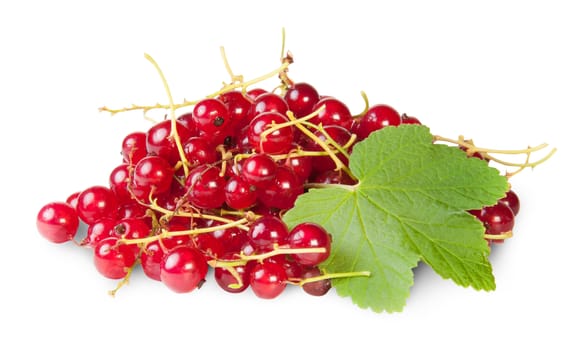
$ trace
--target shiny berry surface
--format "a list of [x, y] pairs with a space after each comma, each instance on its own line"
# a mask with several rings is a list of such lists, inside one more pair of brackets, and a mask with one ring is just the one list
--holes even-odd
[[208, 266], [205, 257], [200, 251], [195, 248], [184, 246], [178, 246], [169, 251], [164, 256], [161, 262], [161, 270], [160, 274], [161, 280], [165, 285], [173, 291], [179, 293], [185, 293], [190, 292], [201, 286], [208, 271]]
[[39, 211], [37, 215], [36, 224], [38, 230], [41, 235], [48, 240], [54, 243], [63, 243], [72, 240], [76, 235], [79, 224], [79, 219], [75, 210], [75, 209], [65, 202], [53, 202], [43, 206]]

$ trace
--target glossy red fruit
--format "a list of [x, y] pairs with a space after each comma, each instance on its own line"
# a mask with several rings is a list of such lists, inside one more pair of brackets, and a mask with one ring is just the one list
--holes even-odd
[[236, 210], [246, 209], [256, 204], [257, 198], [257, 194], [255, 186], [251, 185], [246, 179], [241, 176], [231, 176], [227, 181], [225, 187], [225, 201], [228, 206]]
[[225, 194], [224, 190], [225, 186], [225, 179], [220, 174], [220, 170], [217, 166], [201, 165], [192, 170], [184, 183], [187, 190], [187, 195], [192, 204], [199, 208], [206, 209], [212, 209], [221, 207], [225, 200]]
[[411, 116], [406, 115], [408, 114], [402, 114], [401, 119], [401, 124], [411, 124], [422, 125], [418, 118]]
[[303, 183], [302, 183], [291, 169], [285, 166], [279, 166], [276, 170], [275, 176], [272, 182], [258, 191], [258, 201], [266, 207], [275, 208], [283, 210], [292, 208], [298, 196], [304, 193]]
[[[249, 279], [250, 271], [252, 270], [256, 263], [251, 261], [243, 265], [233, 266], [233, 270], [238, 274], [240, 281], [226, 268], [218, 267], [214, 268], [214, 276], [217, 283], [223, 290], [232, 293], [240, 293], [247, 289], [249, 285]], [[230, 253], [221, 257], [222, 260], [237, 260], [237, 259], [234, 253]]]
[[48, 240], [54, 243], [63, 243], [72, 240], [76, 234], [79, 224], [79, 219], [74, 208], [67, 203], [63, 202], [53, 202], [45, 205], [40, 209], [37, 215], [36, 224], [38, 230], [41, 235]]
[[110, 174], [109, 179], [109, 187], [114, 193], [119, 203], [121, 204], [130, 203], [134, 201], [129, 191], [128, 186], [131, 177], [130, 174], [130, 166], [124, 163], [114, 168]]
[[371, 107], [369, 109], [359, 120], [356, 126], [352, 127], [360, 140], [364, 139], [370, 135], [370, 133], [388, 126], [397, 126], [401, 124], [401, 116], [393, 107], [383, 104], [379, 104]]
[[109, 218], [103, 218], [92, 224], [88, 226], [87, 232], [87, 236], [81, 241], [81, 245], [86, 245], [94, 248], [97, 244], [97, 243], [106, 238], [112, 237], [114, 234], [113, 230], [117, 222], [115, 219]]
[[262, 153], [258, 153], [251, 156], [243, 161], [241, 170], [241, 174], [248, 182], [250, 184], [258, 188], [262, 188], [265, 187], [271, 183], [275, 177], [277, 165], [271, 156]]
[[77, 212], [79, 218], [88, 224], [92, 224], [103, 218], [115, 218], [117, 215], [118, 205], [118, 201], [113, 191], [107, 187], [101, 186], [92, 186], [81, 192], [78, 197]]
[[287, 277], [285, 270], [282, 266], [272, 262], [257, 263], [250, 273], [250, 286], [256, 296], [265, 299], [272, 299], [280, 295], [285, 290]]
[[219, 160], [219, 156], [217, 152], [213, 146], [205, 139], [201, 137], [192, 137], [183, 144], [183, 148], [186, 160], [188, 161], [190, 167], [194, 167], [200, 165], [213, 163]]
[[145, 221], [139, 218], [125, 218], [118, 221], [114, 227], [114, 233], [117, 237], [127, 239], [137, 239], [144, 238], [150, 236], [151, 231], [150, 227], [145, 223]]
[[113, 279], [120, 279], [126, 276], [128, 270], [136, 261], [139, 250], [138, 246], [134, 245], [118, 244], [118, 237], [110, 237], [102, 240], [97, 243], [94, 249], [94, 263], [99, 273], [108, 278]]
[[282, 127], [266, 134], [263, 133], [272, 128], [272, 126], [279, 124], [287, 123], [289, 119], [281, 113], [275, 112], [265, 112], [258, 115], [250, 122], [248, 132], [249, 143], [257, 152], [271, 154], [282, 154], [287, 153], [291, 149], [294, 136], [294, 132], [291, 126]]
[[319, 101], [320, 97], [318, 92], [312, 85], [303, 82], [299, 82], [288, 88], [284, 96], [284, 100], [287, 102], [289, 109], [293, 112], [296, 117], [301, 118], [311, 113], [315, 104]]
[[122, 144], [122, 148], [121, 152], [124, 162], [129, 164], [134, 165], [141, 159], [146, 156], [148, 152], [146, 144], [146, 132], [138, 132], [131, 133], [124, 137]]
[[520, 201], [518, 196], [513, 190], [509, 190], [503, 198], [498, 201], [508, 206], [513, 212], [515, 216], [519, 213], [520, 209]]
[[142, 269], [149, 278], [159, 281], [161, 281], [161, 263], [166, 253], [175, 247], [182, 246], [195, 247], [189, 236], [185, 235], [186, 236], [174, 236], [150, 242], [146, 246], [141, 253], [140, 258]]
[[[485, 228], [485, 234], [498, 235], [506, 233], [512, 230], [514, 225], [514, 215], [511, 209], [505, 203], [498, 203], [492, 206], [485, 207], [480, 210], [472, 210], [469, 212], [482, 222]], [[503, 240], [490, 240], [491, 242], [498, 243], [503, 243]]]
[[276, 94], [267, 92], [256, 97], [249, 111], [249, 119], [252, 119], [258, 115], [265, 112], [275, 112], [281, 114], [285, 116], [288, 110], [288, 106], [285, 100], [280, 96]]
[[272, 251], [275, 245], [282, 245], [286, 243], [288, 238], [289, 233], [286, 225], [282, 220], [273, 216], [262, 216], [254, 221], [249, 227], [248, 236], [251, 243], [256, 252]]
[[190, 292], [201, 286], [208, 271], [208, 266], [205, 257], [198, 249], [186, 246], [178, 246], [169, 251], [162, 260], [160, 277], [162, 282], [169, 288], [175, 292], [180, 293], [185, 293]]
[[323, 107], [323, 109], [310, 121], [315, 124], [330, 125], [337, 125], [347, 129], [350, 129], [353, 119], [349, 109], [345, 104], [336, 98], [328, 97], [319, 100], [313, 107], [313, 112], [318, 110]]
[[[151, 154], [160, 156], [164, 158], [173, 166], [181, 159], [172, 132], [172, 121], [168, 119], [156, 124], [149, 129], [146, 134], [146, 145], [148, 153]], [[182, 123], [176, 123], [176, 130], [181, 142], [185, 142], [191, 135], [189, 130]]]
[[155, 195], [163, 193], [169, 190], [173, 180], [174, 170], [166, 158], [159, 156], [148, 156], [141, 159], [136, 165], [134, 170], [133, 183], [140, 188], [146, 188], [148, 193]]
[[[325, 279], [316, 281], [302, 284], [302, 289], [307, 293], [314, 296], [322, 296], [326, 294], [331, 288], [331, 281], [328, 279]], [[314, 266], [306, 269], [303, 273], [301, 277], [304, 280], [315, 277], [321, 276], [322, 274], [319, 268]]]
[[193, 108], [192, 116], [200, 136], [206, 139], [210, 144], [215, 145], [223, 142], [223, 139], [230, 133], [232, 124], [232, 118], [226, 105], [219, 99], [208, 98], [200, 101]]
[[[335, 148], [330, 142], [328, 138], [330, 138], [340, 146], [346, 145], [349, 141], [352, 135], [346, 128], [336, 125], [327, 125], [323, 127], [324, 132], [317, 130], [314, 134], [319, 140], [328, 145], [330, 149], [334, 150]], [[336, 165], [333, 160], [329, 155], [324, 155], [320, 156], [312, 157], [312, 169], [313, 173], [320, 173], [335, 169]], [[301, 143], [306, 150], [320, 152], [324, 151], [320, 144], [309, 138], [303, 138]], [[342, 161], [342, 163], [348, 166], [349, 162], [348, 158], [342, 154], [337, 153], [337, 157]], [[352, 149], [348, 148], [347, 152], [350, 153]]]
[[233, 91], [226, 92], [218, 96], [218, 99], [224, 103], [228, 110], [231, 116], [233, 125], [236, 127], [240, 127], [245, 124], [249, 123], [250, 119], [248, 119], [249, 111], [252, 105], [252, 99], [241, 92], [236, 90], [231, 90]]
[[331, 242], [331, 237], [323, 227], [317, 224], [308, 222], [299, 224], [293, 228], [290, 232], [288, 240], [290, 248], [323, 248], [326, 250], [321, 253], [311, 253], [293, 254], [292, 256], [299, 264], [309, 266], [315, 266], [325, 261], [330, 256]]

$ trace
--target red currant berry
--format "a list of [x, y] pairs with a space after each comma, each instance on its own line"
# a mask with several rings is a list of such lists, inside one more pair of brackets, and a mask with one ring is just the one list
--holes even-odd
[[233, 121], [233, 124], [236, 128], [246, 124], [251, 120], [248, 117], [252, 104], [252, 99], [247, 96], [243, 95], [240, 91], [233, 90], [233, 91], [226, 92], [218, 96], [218, 99], [222, 101], [226, 106], [230, 114]]
[[246, 179], [241, 176], [233, 176], [226, 182], [225, 189], [225, 200], [227, 205], [232, 208], [238, 210], [248, 208], [256, 204], [257, 198], [257, 194], [255, 186], [251, 185]]
[[411, 124], [422, 125], [418, 118], [404, 114], [401, 117], [401, 124]]
[[285, 116], [288, 110], [288, 106], [285, 100], [280, 96], [276, 94], [272, 93], [264, 93], [257, 97], [254, 102], [249, 111], [249, 119], [253, 119], [258, 115], [265, 112], [275, 112], [281, 114]]
[[185, 235], [186, 236], [173, 236], [148, 243], [141, 253], [140, 260], [143, 271], [150, 278], [161, 282], [161, 263], [166, 253], [173, 248], [180, 246], [184, 246], [195, 247], [189, 236]]
[[[514, 224], [514, 215], [511, 209], [506, 204], [498, 203], [492, 206], [485, 207], [480, 210], [473, 210], [469, 212], [482, 222], [485, 228], [485, 234], [498, 235], [512, 231]], [[491, 242], [502, 243], [504, 240], [491, 240]]]
[[499, 202], [507, 205], [512, 211], [515, 216], [519, 213], [520, 207], [520, 202], [519, 198], [516, 193], [512, 190], [509, 190], [506, 194], [504, 198], [500, 199]]
[[[255, 266], [255, 262], [249, 262], [243, 265], [233, 266], [233, 270], [238, 274], [240, 281], [237, 280], [237, 279], [229, 269], [220, 267], [216, 267], [214, 270], [214, 276], [217, 283], [223, 290], [232, 293], [240, 293], [247, 289], [249, 285], [249, 277], [251, 269]], [[236, 260], [235, 254], [231, 253], [220, 258], [223, 260]]]
[[312, 157], [304, 156], [293, 156], [286, 159], [282, 164], [291, 169], [293, 173], [295, 173], [299, 181], [303, 183], [307, 181], [311, 174], [313, 169], [312, 162]]
[[117, 199], [119, 204], [134, 202], [131, 193], [129, 192], [128, 185], [130, 181], [130, 167], [126, 164], [121, 164], [113, 169], [109, 177], [109, 186], [115, 195]]
[[[248, 238], [247, 233], [239, 228], [235, 227], [231, 227], [226, 229], [218, 229], [212, 232], [213, 236], [217, 238], [223, 247], [225, 253], [233, 252], [238, 254], [242, 249], [243, 245], [248, 242]], [[212, 221], [209, 225], [209, 227], [216, 226], [223, 224], [223, 223]]]
[[255, 294], [257, 296], [264, 299], [272, 299], [280, 295], [284, 290], [286, 286], [287, 275], [283, 267], [273, 262], [263, 262], [265, 263], [256, 264], [250, 273], [250, 281], [249, 281], [251, 288]]
[[207, 261], [210, 260], [216, 259], [224, 254], [224, 248], [219, 240], [211, 233], [203, 233], [192, 236], [192, 240], [194, 245], [199, 251], [203, 253]]
[[285, 94], [284, 99], [287, 103], [290, 109], [296, 117], [303, 117], [309, 114], [313, 111], [314, 106], [319, 100], [319, 95], [316, 89], [311, 85], [307, 83], [299, 82], [301, 83], [296, 83], [288, 89]]
[[79, 224], [79, 219], [75, 210], [75, 209], [65, 202], [53, 202], [45, 205], [41, 208], [37, 215], [36, 225], [40, 234], [48, 240], [54, 243], [63, 243], [72, 240], [76, 234]]
[[213, 146], [205, 139], [201, 137], [192, 137], [186, 141], [183, 146], [185, 157], [189, 164], [189, 166], [193, 167], [204, 164], [210, 164], [218, 161], [219, 157], [217, 152]]
[[[314, 296], [322, 296], [326, 294], [331, 288], [331, 282], [329, 279], [317, 280], [319, 281], [310, 282], [302, 284], [302, 289], [307, 293]], [[306, 269], [302, 275], [302, 279], [306, 279], [321, 276], [322, 274], [319, 268], [314, 266]]]
[[272, 182], [275, 177], [277, 166], [276, 162], [274, 161], [272, 157], [266, 154], [259, 153], [251, 156], [244, 161], [242, 165], [241, 174], [248, 182], [250, 184], [258, 188], [262, 188], [265, 187]]
[[258, 191], [258, 200], [265, 206], [284, 210], [292, 208], [298, 196], [304, 192], [303, 184], [302, 183], [291, 169], [285, 166], [279, 166], [276, 170], [275, 177], [271, 183]]
[[132, 245], [118, 244], [118, 238], [114, 237], [110, 237], [101, 240], [96, 245], [94, 249], [94, 263], [99, 273], [100, 273], [107, 278], [114, 279], [120, 279], [126, 276], [129, 268], [131, 268], [136, 261], [139, 248], [137, 245]]
[[401, 124], [401, 116], [395, 109], [387, 105], [380, 104], [370, 107], [369, 109], [359, 120], [353, 129], [360, 140], [367, 138], [371, 133], [387, 126], [397, 126]]
[[133, 181], [136, 186], [142, 188], [146, 188], [148, 192], [154, 195], [163, 193], [169, 190], [172, 183], [174, 173], [174, 169], [165, 158], [158, 156], [148, 156], [141, 159], [135, 166]]
[[[172, 133], [172, 120], [168, 119], [156, 124], [149, 129], [146, 134], [146, 142], [147, 150], [149, 154], [157, 155], [166, 159], [172, 166], [181, 159], [180, 158], [174, 137]], [[176, 131], [182, 143], [191, 136], [190, 131], [185, 126], [180, 123], [176, 123]]]
[[76, 192], [74, 193], [73, 193], [67, 197], [66, 202], [68, 204], [73, 208], [76, 210], [78, 199], [80, 192]]
[[292, 256], [300, 265], [314, 266], [323, 262], [330, 256], [331, 240], [330, 236], [323, 227], [314, 223], [302, 223], [293, 228], [290, 232], [288, 241], [290, 248], [324, 248], [326, 252], [320, 253], [311, 253], [293, 254]]
[[93, 186], [86, 189], [79, 194], [77, 208], [77, 213], [80, 219], [84, 221], [85, 223], [90, 224], [94, 223], [99, 220], [107, 217], [114, 218], [117, 216], [118, 202], [116, 197], [112, 190], [103, 186]]
[[312, 112], [324, 107], [311, 121], [313, 123], [317, 125], [319, 124], [326, 125], [337, 125], [349, 129], [352, 123], [352, 116], [347, 106], [339, 100], [334, 98], [329, 97], [320, 99], [314, 106]]
[[246, 94], [250, 99], [254, 101], [256, 99], [261, 95], [267, 93], [267, 91], [263, 89], [259, 88], [253, 88], [255, 89], [248, 90], [246, 93]]
[[192, 204], [199, 208], [206, 209], [218, 208], [222, 206], [225, 200], [225, 194], [224, 190], [225, 186], [225, 179], [220, 174], [220, 170], [218, 167], [205, 165], [200, 165], [191, 171], [185, 182], [185, 186], [188, 190], [187, 195]]
[[146, 132], [134, 132], [129, 134], [123, 139], [122, 144], [122, 151], [121, 151], [124, 162], [129, 164], [134, 165], [142, 158], [146, 156], [148, 152], [146, 144]]
[[262, 216], [254, 221], [249, 227], [248, 236], [251, 243], [257, 252], [273, 251], [274, 245], [281, 245], [286, 244], [289, 233], [286, 225], [282, 220], [273, 216]]
[[195, 105], [192, 113], [194, 121], [201, 136], [207, 139], [211, 144], [215, 145], [223, 141], [223, 140], [231, 130], [231, 125], [232, 119], [227, 107], [223, 102], [218, 99], [207, 98], [200, 101]]
[[190, 292], [201, 286], [208, 271], [208, 266], [205, 257], [200, 251], [195, 248], [184, 246], [178, 246], [169, 251], [162, 260], [160, 277], [162, 282], [169, 288], [175, 292], [180, 293], [185, 293]]
[[150, 236], [150, 227], [142, 219], [134, 218], [124, 218], [117, 222], [114, 228], [114, 233], [117, 237], [127, 239], [137, 239], [144, 238]]
[[277, 112], [265, 112], [256, 116], [249, 124], [248, 135], [250, 145], [258, 152], [272, 154], [282, 154], [287, 153], [291, 149], [294, 136], [294, 132], [291, 126], [287, 126], [279, 128], [265, 134], [264, 133], [271, 129], [271, 128], [289, 121], [287, 117]]
[[95, 247], [97, 243], [106, 238], [113, 237], [114, 232], [113, 230], [117, 222], [117, 221], [111, 218], [104, 218], [92, 224], [88, 225], [87, 236], [81, 241], [81, 245], [86, 245], [90, 247]]

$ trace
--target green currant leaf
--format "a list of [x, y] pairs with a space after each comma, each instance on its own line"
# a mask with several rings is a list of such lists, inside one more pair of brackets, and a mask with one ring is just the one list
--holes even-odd
[[293, 207], [283, 218], [290, 228], [302, 222], [315, 222], [325, 227], [333, 237], [331, 255], [321, 267], [330, 272], [371, 271], [371, 277], [357, 277], [332, 280], [339, 295], [350, 296], [358, 306], [380, 312], [401, 311], [405, 305], [413, 279], [413, 269], [421, 260], [428, 264], [440, 275], [462, 286], [471, 286], [478, 290], [495, 290], [494, 276], [488, 259], [489, 249], [484, 237], [484, 226], [466, 211], [493, 204], [508, 191], [508, 180], [484, 161], [468, 157], [456, 147], [433, 143], [433, 137], [426, 126], [404, 125], [397, 127], [387, 127], [373, 133], [365, 140], [355, 145], [350, 158], [350, 169], [360, 182], [353, 186], [334, 185], [324, 188], [315, 188], [300, 196]]

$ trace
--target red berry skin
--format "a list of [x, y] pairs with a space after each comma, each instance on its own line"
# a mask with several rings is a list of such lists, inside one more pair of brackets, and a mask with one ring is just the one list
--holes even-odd
[[179, 246], [195, 247], [189, 235], [184, 236], [173, 236], [159, 240], [153, 241], [147, 244], [140, 256], [140, 262], [145, 275], [150, 278], [157, 281], [161, 281], [161, 263], [167, 251]]
[[355, 132], [360, 140], [367, 138], [372, 132], [388, 126], [397, 126], [401, 124], [401, 115], [393, 108], [387, 105], [381, 104], [370, 107], [369, 110], [360, 119], [354, 129]]
[[226, 181], [220, 174], [220, 170], [218, 167], [205, 165], [201, 165], [193, 169], [186, 179], [185, 186], [188, 190], [188, 197], [192, 204], [199, 208], [206, 209], [212, 209], [221, 207], [225, 200], [225, 194], [224, 190]]
[[292, 208], [298, 196], [304, 192], [303, 184], [302, 183], [291, 169], [285, 166], [279, 166], [276, 171], [274, 180], [267, 186], [259, 190], [258, 201], [265, 206], [284, 210]]
[[287, 284], [286, 285], [287, 276], [284, 268], [276, 263], [266, 261], [266, 262], [255, 265], [250, 274], [250, 284], [251, 288], [257, 297], [265, 299], [273, 299], [280, 295], [284, 290]]
[[[512, 230], [514, 225], [514, 215], [511, 209], [505, 203], [498, 203], [492, 206], [485, 207], [480, 210], [470, 210], [470, 213], [482, 222], [485, 228], [485, 234], [496, 235], [503, 234]], [[489, 240], [489, 242], [502, 243], [505, 241], [501, 239], [499, 240]]]
[[94, 223], [103, 218], [109, 217], [114, 219], [117, 215], [118, 205], [118, 201], [112, 190], [103, 186], [93, 186], [86, 189], [79, 194], [77, 206], [77, 213], [80, 219], [89, 225]]
[[288, 106], [285, 100], [280, 96], [276, 94], [270, 92], [259, 95], [254, 101], [249, 111], [249, 119], [252, 119], [258, 115], [265, 112], [276, 112], [285, 115], [288, 110]]
[[76, 234], [79, 224], [79, 219], [74, 208], [65, 202], [53, 202], [45, 205], [40, 209], [37, 215], [36, 225], [39, 232], [46, 239], [54, 243], [63, 243], [72, 240]]
[[286, 92], [284, 96], [284, 99], [287, 103], [290, 109], [297, 118], [303, 117], [311, 113], [315, 104], [319, 101], [320, 97], [316, 89], [312, 85], [303, 82], [299, 82], [290, 87]]
[[[314, 296], [322, 296], [326, 294], [331, 288], [331, 283], [330, 279], [321, 280], [302, 284], [302, 289], [307, 293]], [[303, 273], [301, 277], [302, 279], [306, 279], [321, 276], [322, 274], [319, 268], [314, 266], [306, 269]]]
[[235, 210], [239, 210], [248, 208], [256, 204], [257, 196], [256, 190], [254, 186], [248, 183], [248, 181], [241, 176], [236, 176], [236, 175], [229, 178], [226, 183], [225, 188], [225, 200], [227, 205]]
[[132, 267], [136, 260], [140, 248], [136, 245], [118, 244], [118, 237], [110, 237], [102, 240], [97, 243], [94, 249], [94, 263], [99, 273], [103, 275], [104, 277], [112, 279], [120, 279], [125, 277], [129, 268]]
[[169, 251], [164, 257], [161, 263], [161, 272], [160, 274], [161, 280], [168, 288], [177, 293], [188, 293], [201, 286], [208, 271], [208, 266], [205, 258], [203, 254], [195, 248], [184, 246], [178, 246]]
[[293, 228], [290, 232], [289, 238], [288, 240], [290, 248], [325, 248], [325, 252], [321, 253], [311, 253], [293, 254], [292, 256], [299, 264], [307, 266], [315, 266], [325, 261], [330, 256], [331, 242], [331, 238], [324, 228], [317, 224], [313, 223], [302, 223]]
[[121, 152], [124, 162], [129, 164], [134, 165], [141, 159], [147, 155], [146, 136], [146, 132], [134, 132], [129, 134], [123, 139], [122, 144], [122, 150]]
[[313, 112], [323, 107], [325, 107], [310, 121], [317, 125], [321, 123], [323, 125], [337, 125], [350, 130], [353, 120], [353, 119], [349, 109], [344, 103], [337, 99], [328, 97], [319, 100], [313, 107]]
[[114, 193], [117, 199], [119, 204], [123, 204], [130, 203], [134, 202], [130, 192], [129, 191], [128, 186], [130, 179], [130, 167], [124, 163], [114, 168], [110, 174], [109, 181], [109, 187]]
[[67, 196], [66, 203], [68, 204], [73, 208], [76, 210], [78, 199], [80, 192], [74, 192], [76, 193], [72, 193], [68, 198]]
[[271, 183], [275, 177], [277, 165], [273, 158], [267, 154], [259, 153], [251, 156], [244, 161], [242, 166], [241, 173], [244, 178], [252, 185], [261, 188], [265, 187]]
[[269, 129], [274, 125], [286, 123], [290, 120], [281, 113], [269, 111], [257, 115], [249, 124], [248, 132], [249, 144], [256, 150], [261, 153], [274, 154], [285, 154], [291, 149], [294, 136], [294, 129], [290, 126], [286, 126], [262, 136], [263, 132]]
[[114, 232], [113, 230], [117, 222], [117, 221], [111, 218], [103, 218], [92, 224], [88, 226], [87, 231], [87, 235], [80, 244], [84, 246], [86, 245], [93, 248], [97, 245], [98, 242], [106, 238], [113, 236]]
[[401, 124], [409, 124], [422, 125], [418, 118], [404, 114], [401, 117]]
[[[230, 271], [226, 268], [216, 267], [214, 270], [214, 276], [217, 283], [222, 289], [230, 293], [240, 293], [247, 289], [249, 285], [249, 279], [250, 271], [252, 270], [256, 263], [251, 260], [244, 265], [234, 266], [233, 268], [240, 277], [240, 284]], [[222, 260], [236, 260], [235, 253], [230, 253], [221, 257]]]
[[[180, 158], [174, 137], [172, 135], [172, 121], [169, 118], [156, 124], [149, 129], [146, 134], [146, 141], [147, 153], [160, 156], [164, 158], [173, 166]], [[176, 123], [176, 129], [181, 142], [184, 142], [191, 136], [189, 131], [182, 123]]]
[[282, 220], [273, 216], [262, 216], [254, 221], [249, 227], [248, 235], [251, 243], [256, 252], [264, 252], [273, 250], [275, 244], [280, 245], [286, 244], [289, 233], [286, 225]]
[[503, 198], [498, 201], [508, 206], [513, 212], [515, 216], [519, 213], [520, 209], [520, 201], [518, 196], [513, 190], [509, 190]]
[[133, 181], [136, 186], [142, 188], [147, 188], [149, 192], [153, 190], [152, 194], [156, 195], [165, 192], [169, 190], [173, 180], [174, 170], [170, 164], [165, 158], [158, 156], [148, 156], [141, 159], [135, 166]]

